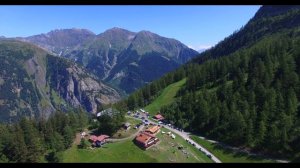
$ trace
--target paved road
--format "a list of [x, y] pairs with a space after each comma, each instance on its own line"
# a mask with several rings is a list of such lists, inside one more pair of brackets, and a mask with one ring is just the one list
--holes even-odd
[[[210, 154], [212, 156], [211, 158], [214, 162], [219, 163], [221, 163], [221, 161], [206, 149], [197, 143], [193, 141], [193, 140], [189, 138], [189, 133], [183, 131], [183, 132], [177, 130], [166, 125], [163, 125], [165, 128], [177, 134], [183, 138], [186, 139], [195, 144], [195, 146], [197, 149], [202, 148], [200, 149], [206, 153], [206, 154]], [[146, 119], [150, 122], [148, 123], [157, 124], [156, 122], [149, 120], [149, 117], [148, 119]], [[143, 120], [139, 118], [135, 118], [131, 116], [127, 116], [131, 118], [133, 118], [138, 120], [142, 120], [141, 121]]]

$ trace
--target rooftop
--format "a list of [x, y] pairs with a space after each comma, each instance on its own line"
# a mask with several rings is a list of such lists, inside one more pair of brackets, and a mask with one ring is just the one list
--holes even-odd
[[143, 143], [145, 144], [148, 140], [150, 140], [152, 137], [142, 132], [141, 134], [140, 132], [140, 134], [136, 136], [136, 141], [140, 141], [138, 142]]
[[98, 136], [92, 135], [92, 137], [91, 135], [89, 139], [95, 142], [96, 141], [102, 141], [107, 138], [109, 138], [109, 136], [107, 135], [102, 135]]
[[163, 119], [164, 117], [160, 114], [158, 114], [154, 116], [155, 118], [159, 119]]
[[151, 132], [149, 133], [153, 133], [157, 132], [157, 130], [161, 129], [159, 128], [161, 127], [156, 125], [152, 127], [147, 129], [146, 131]]

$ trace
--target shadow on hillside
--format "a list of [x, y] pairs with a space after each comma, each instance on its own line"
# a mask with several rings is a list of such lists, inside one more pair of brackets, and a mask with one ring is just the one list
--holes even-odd
[[235, 151], [232, 149], [224, 147], [218, 144], [213, 144], [214, 148], [213, 146], [214, 150], [218, 150], [221, 151], [225, 154], [229, 155], [233, 155], [233, 157], [237, 158], [244, 157], [249, 160], [256, 161], [261, 161], [265, 159], [266, 158], [264, 158], [261, 156], [250, 155], [246, 153], [242, 152], [239, 152]]

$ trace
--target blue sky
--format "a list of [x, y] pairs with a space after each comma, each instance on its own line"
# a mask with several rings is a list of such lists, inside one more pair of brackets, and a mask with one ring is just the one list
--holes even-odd
[[181, 6], [177, 5], [163, 6], [158, 6], [154, 5], [148, 6], [137, 5], [131, 6], [110, 6], [80, 5], [42, 6], [38, 5], [28, 6], [8, 6], [0, 5], [0, 36], [13, 37], [23, 37], [37, 34], [46, 33], [54, 29], [73, 28], [85, 28], [90, 30], [97, 34], [101, 33], [113, 27], [120, 27], [135, 32], [143, 30], [147, 30], [169, 38], [174, 38], [197, 50], [214, 45], [247, 23], [250, 18], [252, 18], [260, 6], [256, 5], [236, 5], [232, 6], [228, 5], [187, 5]]

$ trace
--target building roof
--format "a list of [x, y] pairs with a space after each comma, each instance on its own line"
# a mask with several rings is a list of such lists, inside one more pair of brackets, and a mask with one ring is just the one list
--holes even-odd
[[92, 135], [92, 137], [91, 135], [89, 139], [95, 142], [96, 141], [102, 141], [107, 138], [109, 138], [109, 136], [107, 135], [102, 135], [98, 136]]
[[156, 131], [160, 129], [160, 127], [156, 125], [152, 127], [147, 129], [146, 131], [151, 132], [149, 133], [153, 133], [158, 132]]
[[149, 140], [154, 136], [151, 136], [148, 134], [144, 132], [142, 132], [136, 136], [136, 141], [137, 141], [141, 143], [146, 144], [148, 140]]
[[160, 114], [158, 114], [154, 116], [156, 119], [164, 119], [164, 117]]

